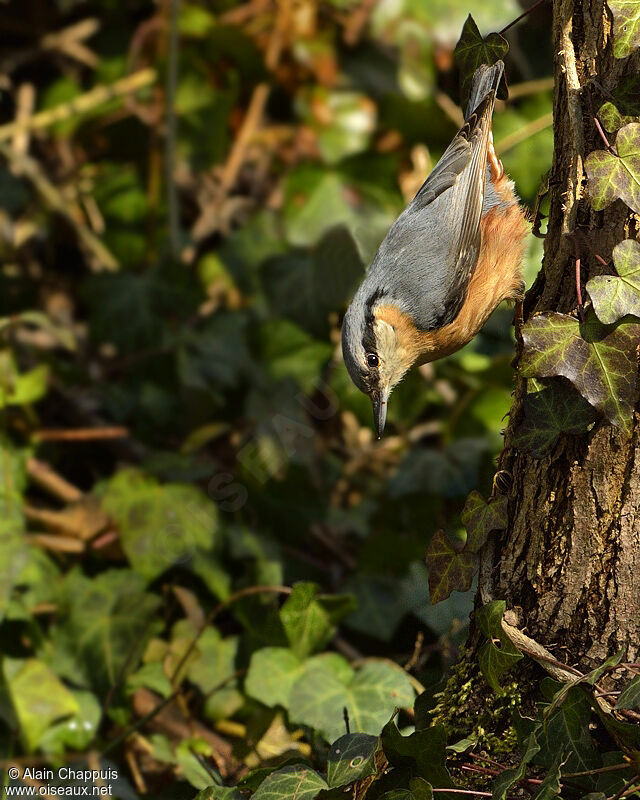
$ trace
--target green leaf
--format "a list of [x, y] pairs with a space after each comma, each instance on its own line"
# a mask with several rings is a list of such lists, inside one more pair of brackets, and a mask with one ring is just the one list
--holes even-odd
[[603, 275], [594, 277], [587, 282], [586, 288], [591, 298], [596, 315], [602, 323], [611, 324], [628, 315], [640, 317], [640, 242], [628, 238], [616, 245], [613, 251], [613, 258], [618, 276]]
[[594, 209], [602, 210], [619, 198], [634, 211], [640, 214], [640, 123], [632, 123], [625, 126], [618, 131], [616, 142], [617, 155], [609, 151], [597, 150], [590, 153], [585, 162], [585, 167], [589, 181], [589, 191]]
[[[493, 690], [498, 693], [502, 691], [499, 680], [522, 656], [520, 652], [511, 641], [502, 628], [502, 619], [506, 605], [504, 601], [495, 601], [488, 604], [476, 612], [476, 620], [483, 633], [488, 637], [488, 641], [483, 645], [479, 655], [479, 666], [485, 678]], [[496, 645], [495, 640], [499, 640], [500, 648]]]
[[581, 434], [587, 431], [596, 419], [595, 409], [567, 382], [557, 378], [536, 391], [528, 392], [524, 398], [524, 420], [516, 430], [513, 440], [514, 446], [539, 458], [554, 445], [561, 434]]
[[160, 484], [154, 479], [137, 470], [125, 469], [115, 474], [108, 482], [102, 491], [102, 506], [119, 528], [122, 547], [134, 569], [150, 581], [175, 564], [189, 560], [200, 549], [207, 550], [211, 549], [218, 526], [218, 514], [215, 506], [197, 487], [180, 484]]
[[589, 733], [589, 725], [591, 714], [589, 699], [580, 686], [574, 686], [568, 693], [563, 703], [545, 722], [538, 730], [537, 740], [541, 747], [537, 760], [550, 768], [555, 762], [559, 751], [567, 755], [563, 769], [567, 772], [575, 772], [584, 771], [601, 766], [601, 759], [595, 744]]
[[24, 539], [25, 520], [22, 509], [23, 495], [26, 483], [26, 461], [29, 451], [14, 449], [4, 437], [0, 435], [0, 619], [4, 618], [11, 596], [13, 588], [19, 578], [23, 568], [29, 560], [29, 551]]
[[613, 19], [613, 37], [614, 41], [613, 52], [616, 58], [625, 58], [633, 53], [640, 45], [640, 0], [606, 0], [612, 13]]
[[622, 127], [627, 124], [640, 121], [637, 116], [627, 115], [623, 115], [616, 106], [611, 102], [607, 101], [599, 109], [597, 115], [606, 130], [612, 133], [616, 132]]
[[334, 743], [329, 750], [327, 768], [327, 782], [330, 787], [338, 787], [353, 783], [377, 772], [376, 757], [379, 747], [379, 737], [361, 733], [345, 734]]
[[469, 589], [478, 566], [478, 559], [476, 554], [465, 550], [459, 552], [454, 548], [443, 530], [439, 530], [434, 533], [429, 544], [426, 556], [426, 561], [429, 573], [429, 586], [431, 603], [435, 604], [449, 597], [452, 591], [465, 591]]
[[406, 736], [401, 735], [393, 718], [384, 727], [381, 734], [381, 740], [384, 752], [390, 764], [399, 769], [409, 769], [411, 773], [425, 779], [439, 787], [446, 788], [454, 788], [454, 784], [446, 767], [446, 736], [444, 726], [440, 725], [434, 725], [428, 728], [417, 730]]
[[431, 784], [421, 778], [412, 778], [409, 782], [409, 789], [397, 789], [387, 792], [382, 795], [380, 800], [432, 800], [433, 792]]
[[490, 533], [497, 530], [504, 530], [508, 523], [507, 496], [500, 496], [489, 502], [485, 501], [478, 491], [474, 490], [468, 497], [461, 515], [462, 522], [467, 530], [467, 541], [464, 549], [477, 553], [484, 545]]
[[640, 676], [636, 676], [624, 689], [621, 693], [616, 703], [616, 709], [623, 709], [640, 710]]
[[[54, 632], [53, 648], [67, 653], [73, 660], [79, 673], [99, 691], [105, 692], [136, 669], [148, 640], [164, 625], [157, 613], [161, 602], [157, 596], [144, 592], [144, 581], [131, 570], [113, 570], [105, 571], [96, 576], [87, 577], [74, 570], [65, 577], [58, 613], [59, 623]], [[73, 679], [78, 680], [78, 674], [72, 674]]]
[[77, 700], [45, 663], [36, 659], [20, 660], [5, 658], [3, 664], [3, 674], [12, 708], [19, 726], [21, 739], [26, 750], [32, 753], [39, 745], [42, 738], [50, 726], [64, 718], [78, 713], [79, 707]]
[[560, 779], [561, 781], [561, 765], [563, 758], [559, 755], [540, 785], [538, 790], [534, 795], [533, 800], [552, 800], [560, 794], [561, 788]]
[[376, 119], [376, 105], [365, 94], [347, 91], [330, 91], [320, 85], [309, 91], [304, 91], [300, 94], [298, 106], [302, 118], [316, 134], [318, 147], [322, 159], [329, 164], [334, 164], [347, 156], [352, 155], [366, 149], [375, 127]]
[[296, 681], [303, 672], [303, 662], [296, 654], [287, 648], [273, 647], [264, 647], [253, 653], [245, 683], [245, 690], [248, 695], [271, 707], [278, 705], [288, 709], [291, 691]]
[[245, 800], [245, 796], [240, 793], [240, 791], [235, 788], [229, 788], [213, 786], [210, 786], [197, 794], [194, 800]]
[[616, 106], [623, 115], [640, 115], [640, 75], [633, 71], [621, 78], [620, 78], [612, 93]]
[[313, 800], [321, 790], [329, 788], [326, 782], [317, 772], [302, 764], [295, 764], [281, 769], [269, 775], [262, 783], [252, 797], [256, 800]]
[[[485, 64], [492, 65], [505, 56], [509, 49], [508, 42], [498, 33], [490, 33], [487, 37], [483, 38], [473, 18], [470, 13], [464, 24], [461, 36], [456, 45], [454, 52], [454, 57], [461, 71], [462, 79], [461, 97], [467, 102], [470, 90], [472, 77], [480, 65]], [[506, 99], [506, 92], [500, 88], [498, 94], [502, 99]], [[505, 85], [501, 82], [501, 88]]]
[[376, 735], [397, 707], [405, 708], [413, 705], [414, 691], [408, 678], [401, 668], [397, 668], [388, 663], [376, 661], [367, 662], [355, 673], [346, 662], [340, 676], [323, 666], [316, 657], [307, 667], [292, 688], [289, 713], [291, 721], [315, 728], [328, 741], [335, 741], [344, 731], [343, 710], [346, 706], [352, 732], [361, 732]]
[[317, 584], [300, 582], [294, 585], [293, 591], [281, 608], [280, 617], [292, 650], [299, 657], [303, 658], [324, 647], [335, 633], [337, 622], [356, 608], [354, 598], [348, 595], [320, 595]]
[[540, 747], [536, 740], [536, 733], [534, 730], [527, 739], [525, 751], [518, 767], [507, 770], [494, 778], [492, 784], [492, 800], [505, 800], [510, 789], [519, 781], [525, 777], [527, 766], [539, 751]]
[[339, 226], [326, 231], [312, 252], [295, 251], [267, 260], [262, 273], [265, 292], [274, 312], [292, 320], [313, 335], [325, 337], [329, 328], [329, 315], [336, 312], [347, 302], [363, 275], [363, 265], [356, 244], [346, 227]]
[[243, 705], [244, 699], [237, 687], [237, 682], [234, 676], [237, 670], [236, 661], [239, 639], [236, 635], [224, 638], [216, 628], [208, 627], [197, 641], [197, 658], [189, 663], [187, 675], [206, 697], [205, 714], [210, 720], [228, 719]]
[[78, 706], [77, 712], [63, 721], [50, 727], [40, 739], [39, 748], [45, 752], [63, 754], [67, 748], [79, 752], [88, 748], [93, 740], [98, 730], [102, 715], [102, 707], [93, 693], [85, 691], [73, 690], [72, 694]]
[[627, 432], [631, 429], [633, 408], [638, 396], [638, 381], [635, 352], [640, 335], [640, 322], [623, 320], [615, 326], [604, 327], [590, 311], [584, 324], [567, 315], [551, 312], [534, 315], [523, 327], [524, 352], [520, 364], [521, 374], [525, 377], [546, 377], [561, 375], [570, 380], [586, 400], [605, 415], [607, 419]]
[[269, 322], [262, 326], [258, 336], [264, 360], [270, 375], [277, 380], [291, 376], [297, 381], [304, 392], [311, 393], [318, 381], [322, 367], [331, 359], [333, 351], [331, 344], [313, 338], [297, 325], [287, 320], [280, 319]]
[[46, 394], [49, 374], [49, 369], [47, 365], [43, 364], [25, 372], [19, 372], [13, 354], [10, 350], [2, 350], [0, 354], [0, 410], [8, 406], [16, 406], [25, 405], [36, 402]]

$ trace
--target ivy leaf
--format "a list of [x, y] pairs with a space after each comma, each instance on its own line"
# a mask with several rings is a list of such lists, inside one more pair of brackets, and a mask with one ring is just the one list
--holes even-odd
[[640, 46], [640, 0], [608, 0], [608, 4], [613, 16], [613, 35], [614, 41], [613, 52], [616, 59], [625, 58]]
[[600, 321], [606, 324], [613, 324], [626, 315], [640, 316], [640, 242], [631, 239], [627, 239], [617, 244], [613, 251], [613, 258], [618, 276], [603, 275], [595, 277], [588, 281], [586, 287], [592, 300], [595, 312]]
[[[484, 64], [492, 65], [505, 56], [509, 49], [508, 42], [498, 33], [494, 32], [483, 38], [473, 17], [469, 14], [465, 23], [460, 37], [454, 51], [454, 57], [460, 69], [462, 77], [461, 96], [466, 102], [470, 92], [471, 80], [478, 67]], [[498, 90], [498, 96], [502, 99], [506, 99], [507, 95], [503, 80]]]
[[538, 459], [554, 444], [562, 433], [577, 434], [585, 433], [596, 418], [595, 410], [569, 383], [561, 379], [556, 379], [537, 391], [526, 393], [524, 400], [524, 420], [516, 430], [513, 442], [518, 449], [530, 453]]
[[358, 671], [354, 671], [346, 661], [340, 672], [322, 665], [318, 656], [308, 666], [294, 685], [291, 692], [289, 714], [291, 721], [313, 727], [329, 741], [334, 741], [345, 731], [342, 709], [346, 707], [352, 731], [377, 735], [386, 721], [397, 707], [405, 708], [413, 704], [414, 692], [407, 676], [401, 669], [384, 662], [373, 661], [365, 663]]
[[355, 599], [349, 595], [322, 595], [318, 593], [319, 587], [314, 583], [302, 582], [295, 585], [292, 593], [282, 607], [280, 614], [282, 624], [293, 651], [298, 656], [305, 657], [325, 646], [335, 632], [338, 621], [355, 609]]
[[602, 105], [598, 111], [598, 117], [607, 131], [612, 133], [617, 131], [622, 127], [627, 124], [640, 121], [637, 116], [627, 115], [623, 115], [616, 106], [611, 102], [607, 101]]
[[617, 86], [613, 89], [612, 93], [616, 106], [623, 115], [640, 115], [640, 76], [636, 73], [632, 73], [620, 79]]
[[413, 778], [409, 780], [409, 789], [395, 789], [384, 793], [379, 800], [432, 800], [433, 796], [432, 786], [426, 781], [421, 778]]
[[634, 211], [640, 214], [640, 123], [631, 123], [621, 128], [617, 134], [616, 143], [617, 154], [602, 150], [593, 151], [587, 156], [585, 167], [589, 181], [589, 188], [593, 209], [600, 210], [605, 208], [619, 198]]
[[541, 749], [536, 740], [536, 733], [534, 730], [528, 737], [524, 754], [518, 767], [506, 770], [494, 778], [493, 783], [492, 800], [506, 800], [507, 795], [512, 786], [525, 777], [526, 771], [526, 767]]
[[467, 531], [467, 541], [464, 549], [476, 553], [484, 546], [488, 536], [492, 531], [505, 529], [508, 523], [507, 502], [506, 496], [501, 496], [489, 503], [474, 489], [468, 497], [461, 515], [462, 522]]
[[[502, 628], [502, 619], [506, 606], [505, 601], [494, 601], [481, 608], [476, 614], [477, 623], [488, 640], [483, 646], [479, 655], [479, 666], [485, 678], [493, 690], [498, 693], [502, 691], [499, 681], [500, 677], [510, 669], [523, 656], [511, 641]], [[495, 644], [496, 639], [500, 644], [500, 648]]]
[[476, 554], [467, 550], [457, 551], [450, 542], [444, 531], [440, 528], [433, 536], [429, 544], [426, 556], [426, 561], [429, 573], [429, 586], [431, 603], [435, 604], [447, 598], [453, 590], [464, 591], [469, 589], [476, 571], [478, 562]]
[[623, 709], [640, 710], [640, 676], [636, 676], [624, 689], [621, 693], [616, 704], [616, 709]]
[[253, 800], [313, 800], [320, 791], [328, 788], [326, 781], [316, 772], [306, 765], [300, 764], [294, 764], [283, 768], [271, 774], [262, 782], [253, 796]]
[[195, 555], [198, 549], [211, 549], [218, 526], [217, 508], [199, 488], [184, 484], [160, 484], [154, 479], [137, 470], [124, 468], [107, 482], [102, 499], [102, 506], [119, 527], [121, 544], [133, 568], [150, 581], [176, 563], [182, 562]]
[[558, 756], [543, 781], [538, 790], [534, 796], [533, 800], [552, 800], [560, 794], [561, 788], [560, 780], [561, 778], [561, 765], [563, 761], [562, 756]]
[[327, 782], [330, 787], [338, 787], [353, 783], [377, 772], [376, 757], [380, 743], [379, 737], [367, 734], [356, 733], [343, 735], [332, 745], [328, 755], [327, 774]]
[[235, 788], [229, 788], [212, 786], [203, 790], [197, 794], [194, 800], [244, 800], [243, 795]]
[[245, 683], [246, 694], [271, 707], [279, 705], [288, 708], [291, 691], [292, 687], [303, 671], [303, 665], [301, 660], [297, 655], [287, 648], [275, 647], [263, 647], [253, 653]]
[[[589, 733], [589, 725], [591, 714], [589, 699], [579, 686], [572, 686], [563, 702], [538, 730], [537, 741], [541, 746], [541, 750], [536, 760], [548, 768], [555, 763], [559, 751], [568, 755], [564, 766], [567, 772], [575, 772], [584, 771], [601, 766], [601, 759], [594, 741]], [[544, 683], [551, 684], [558, 688], [562, 687], [556, 682], [545, 679]]]
[[524, 352], [519, 366], [523, 377], [547, 377], [562, 375], [571, 381], [583, 397], [612, 423], [629, 433], [631, 428], [633, 408], [638, 396], [638, 380], [635, 351], [640, 335], [640, 322], [623, 320], [614, 326], [604, 326], [590, 311], [584, 324], [567, 315], [547, 311], [531, 318], [523, 327]]
[[393, 718], [384, 727], [381, 734], [381, 741], [386, 758], [396, 769], [408, 769], [413, 773], [443, 788], [454, 788], [454, 784], [446, 767], [446, 733], [443, 725], [434, 725], [428, 728], [416, 730], [407, 736], [402, 736]]
[[54, 723], [64, 718], [78, 713], [79, 707], [77, 700], [46, 664], [36, 659], [18, 660], [5, 658], [3, 665], [4, 679], [14, 715], [19, 726], [23, 742], [27, 752], [34, 752], [48, 728]]

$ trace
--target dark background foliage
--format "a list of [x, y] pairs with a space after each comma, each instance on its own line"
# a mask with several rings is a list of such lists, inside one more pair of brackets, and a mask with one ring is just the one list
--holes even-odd
[[[377, 735], [396, 705], [412, 709], [415, 690], [423, 690], [427, 707], [464, 640], [473, 592], [459, 593], [430, 606], [424, 555], [435, 530], [464, 538], [460, 514], [471, 489], [489, 493], [513, 386], [511, 309], [500, 308], [468, 348], [412, 373], [393, 394], [385, 440], [374, 441], [369, 401], [351, 385], [339, 354], [340, 315], [386, 230], [446, 147], [461, 119], [454, 48], [469, 9], [461, 3], [321, 2], [91, 2], [22, 0], [1, 5], [0, 243], [1, 587], [3, 698], [0, 734], [6, 758], [100, 759], [119, 770], [117, 797], [189, 797], [212, 782], [207, 769], [229, 780], [294, 753], [322, 760], [328, 743], [344, 732], [343, 705], [363, 731]], [[544, 5], [507, 33], [511, 101], [497, 104], [495, 145], [524, 202], [531, 207], [552, 154], [549, 10]], [[503, 28], [522, 11], [514, 1], [493, 0], [472, 11], [482, 32]], [[540, 263], [540, 241], [532, 237], [525, 273], [530, 284]], [[398, 702], [385, 705], [377, 690], [393, 685]], [[162, 697], [180, 700], [158, 711]]]

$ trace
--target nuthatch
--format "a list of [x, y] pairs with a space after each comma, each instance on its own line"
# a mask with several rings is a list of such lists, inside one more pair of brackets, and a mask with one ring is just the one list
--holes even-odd
[[495, 94], [505, 66], [501, 60], [491, 67], [482, 65], [474, 74], [465, 122], [412, 201], [389, 230], [348, 309], [343, 322], [342, 345], [345, 363], [355, 385], [371, 397], [378, 438], [384, 430], [389, 393], [413, 365], [428, 363], [456, 351], [473, 338], [502, 299], [522, 301], [524, 289], [520, 268], [530, 225], [493, 146], [492, 123]]

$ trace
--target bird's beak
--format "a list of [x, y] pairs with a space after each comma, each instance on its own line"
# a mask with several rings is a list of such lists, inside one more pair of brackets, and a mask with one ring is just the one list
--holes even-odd
[[382, 388], [382, 389], [371, 394], [371, 399], [373, 408], [374, 422], [378, 439], [381, 439], [385, 426], [388, 400], [390, 392], [388, 388]]

